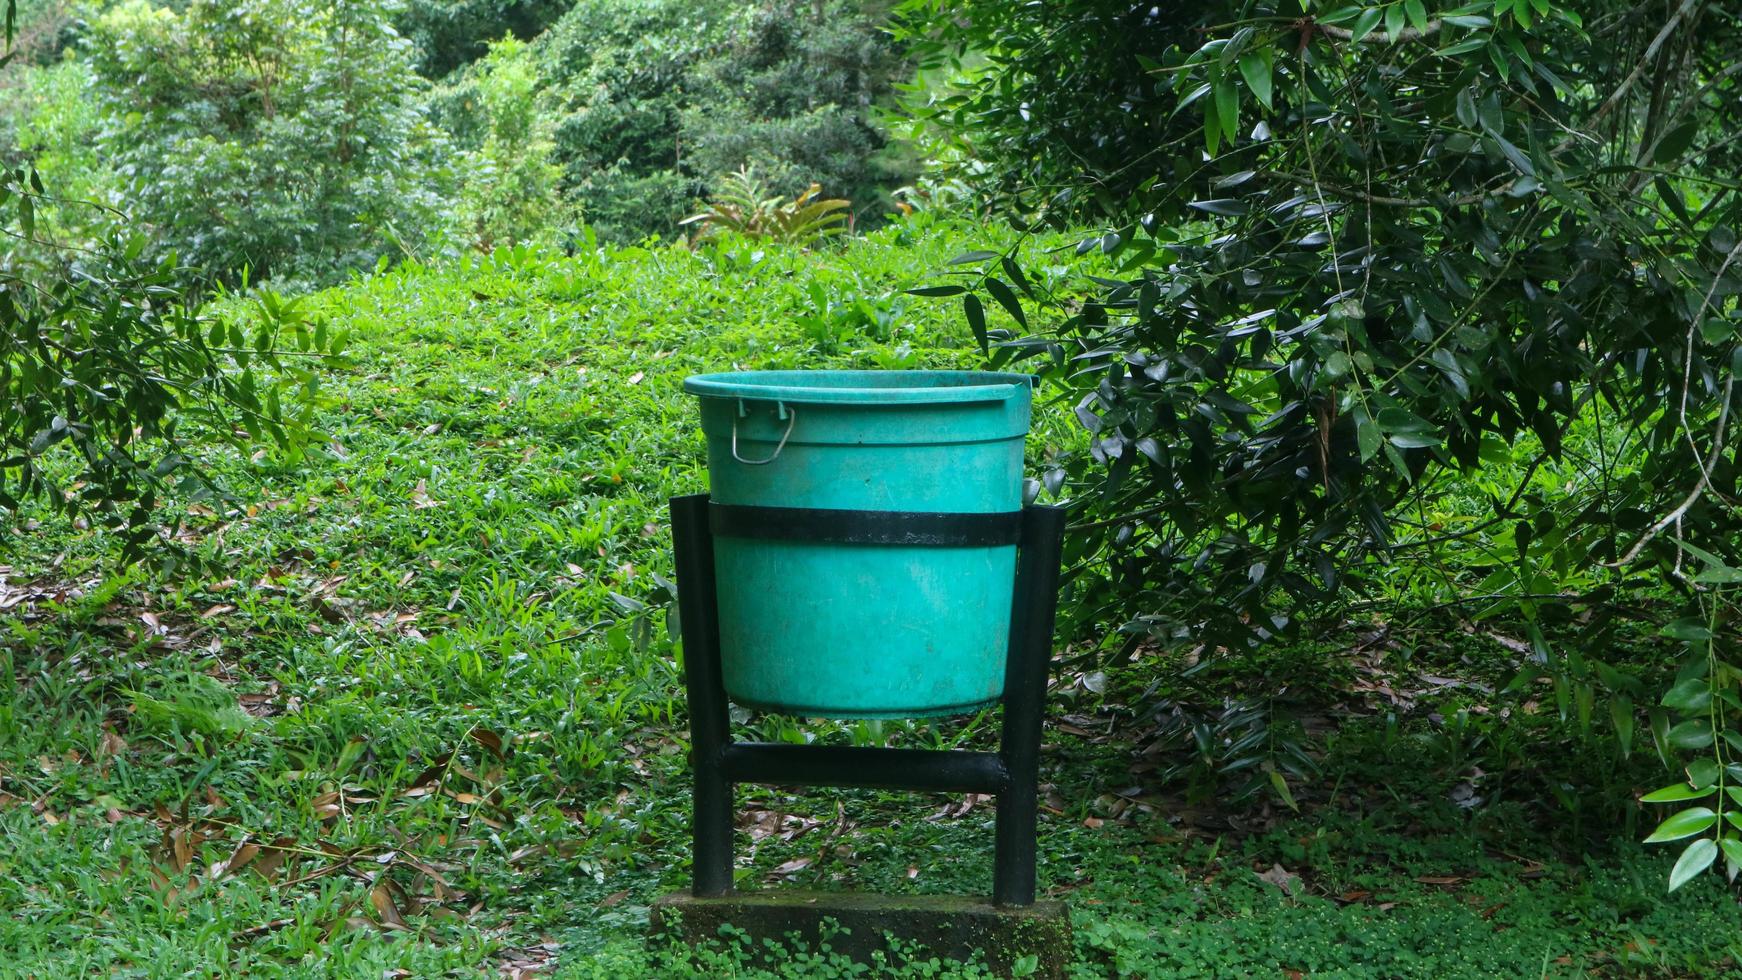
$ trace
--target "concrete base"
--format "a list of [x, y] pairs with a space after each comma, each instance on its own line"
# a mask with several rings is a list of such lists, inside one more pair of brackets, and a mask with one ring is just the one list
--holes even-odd
[[1036, 956], [1035, 978], [1062, 978], [1072, 950], [1068, 912], [1063, 902], [1045, 901], [1026, 907], [995, 906], [988, 901], [954, 896], [901, 896], [780, 890], [764, 892], [740, 892], [718, 898], [695, 898], [685, 891], [660, 897], [650, 912], [655, 933], [674, 933], [693, 945], [718, 938], [721, 925], [728, 924], [748, 934], [757, 946], [764, 939], [783, 939], [794, 932], [814, 949], [826, 918], [848, 931], [830, 936], [829, 943], [833, 950], [858, 962], [871, 962], [872, 953], [888, 950], [887, 933], [907, 943], [918, 943], [937, 956], [966, 961], [977, 949], [990, 967], [1005, 976], [1020, 959]]

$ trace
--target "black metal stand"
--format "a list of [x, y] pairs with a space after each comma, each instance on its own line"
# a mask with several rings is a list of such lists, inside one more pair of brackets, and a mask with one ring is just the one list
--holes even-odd
[[[1057, 596], [1064, 513], [1059, 507], [1031, 506], [1021, 510], [1016, 536], [1018, 555], [1004, 692], [1001, 746], [998, 753], [734, 743], [729, 734], [727, 697], [722, 687], [713, 542], [708, 494], [673, 498], [671, 506], [685, 656], [694, 781], [692, 893], [697, 897], [720, 897], [732, 891], [733, 785], [741, 783], [986, 793], [997, 797], [993, 902], [1000, 905], [1032, 905], [1035, 899], [1038, 755]], [[915, 515], [934, 524], [938, 515]]]

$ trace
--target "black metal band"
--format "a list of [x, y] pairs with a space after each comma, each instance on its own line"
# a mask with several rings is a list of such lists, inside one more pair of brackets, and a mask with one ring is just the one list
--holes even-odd
[[709, 503], [710, 529], [715, 536], [833, 543], [951, 547], [990, 547], [1016, 544], [1020, 536], [1023, 515], [1021, 511], [995, 513], [943, 513], [771, 507]]

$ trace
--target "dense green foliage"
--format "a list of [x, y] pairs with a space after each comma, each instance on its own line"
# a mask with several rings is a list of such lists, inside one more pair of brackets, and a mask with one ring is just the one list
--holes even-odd
[[418, 70], [428, 78], [439, 79], [485, 55], [491, 43], [505, 37], [526, 41], [533, 39], [572, 6], [574, 0], [408, 0], [394, 19], [398, 32], [411, 41], [417, 52], [416, 59]]
[[[184, 269], [143, 258], [144, 239], [105, 240], [99, 250], [65, 258], [65, 272], [0, 263], [0, 511], [11, 521], [32, 497], [67, 517], [79, 517], [115, 533], [123, 560], [176, 558], [177, 548], [162, 539], [180, 528], [176, 516], [165, 516], [161, 503], [222, 497], [204, 465], [215, 449], [243, 449], [251, 440], [263, 440], [293, 458], [301, 454], [317, 388], [319, 363], [341, 346], [322, 323], [308, 324], [292, 305], [267, 292], [258, 298], [258, 319], [244, 331], [236, 317], [202, 316], [181, 288]], [[44, 188], [33, 171], [0, 172], [0, 237], [53, 252], [52, 244], [35, 238], [34, 210]]]
[[888, 4], [879, 0], [791, 0], [756, 7], [719, 54], [698, 66], [687, 86], [698, 94], [684, 112], [681, 135], [688, 166], [717, 191], [724, 176], [744, 167], [755, 170], [777, 192], [795, 196], [811, 183], [820, 184], [827, 196], [851, 200], [861, 220], [877, 221], [889, 209], [888, 188], [908, 176], [910, 164], [874, 123], [874, 116], [912, 69], [882, 29]]
[[[645, 938], [646, 905], [686, 880], [689, 800], [679, 663], [663, 614], [671, 568], [664, 499], [706, 485], [687, 374], [730, 367], [970, 367], [980, 356], [954, 310], [901, 292], [973, 244], [1012, 245], [1014, 235], [920, 217], [819, 251], [724, 239], [696, 247], [518, 251], [386, 271], [302, 300], [303, 315], [351, 334], [350, 365], [329, 373], [313, 424], [326, 437], [303, 458], [223, 456], [221, 479], [259, 486], [253, 501], [192, 508], [185, 543], [224, 570], [170, 580], [109, 574], [115, 539], [58, 521], [0, 544], [0, 909], [0, 961], [23, 974], [470, 974], [553, 960], [555, 976], [755, 976], [729, 941], [695, 959]], [[1714, 877], [1662, 898], [1666, 859], [1613, 835], [1657, 777], [1655, 760], [1616, 761], [1611, 738], [1572, 744], [1540, 688], [1499, 698], [1518, 655], [1489, 635], [1400, 619], [1386, 642], [1359, 631], [1241, 661], [1146, 657], [1152, 671], [1096, 681], [1075, 650], [1061, 657], [1046, 756], [1040, 880], [1073, 907], [1073, 976], [1270, 975], [1290, 970], [1372, 977], [1578, 976], [1603, 971], [1722, 977], [1741, 958], [1742, 910]], [[986, 799], [744, 789], [743, 884], [929, 893], [981, 893], [990, 885], [992, 805]], [[1230, 811], [1181, 793], [1128, 706], [1154, 681], [1153, 695], [1192, 709], [1283, 683], [1304, 719], [1336, 736], [1314, 750], [1325, 775], [1293, 786], [1301, 818], [1261, 805]], [[989, 747], [997, 716], [934, 724], [830, 725], [755, 714], [737, 728], [741, 738]], [[1031, 446], [1033, 468], [1081, 441], [1067, 408], [1042, 401]], [[816, 950], [775, 953], [787, 977], [849, 968]], [[1015, 253], [1024, 267], [1044, 271], [1064, 236], [1042, 236]], [[1649, 665], [1655, 642], [1640, 635], [1613, 644], [1616, 659]], [[918, 952], [906, 976], [974, 976]], [[235, 300], [218, 312], [259, 315]]]
[[[783, 196], [796, 196], [812, 183], [854, 204], [854, 223], [876, 223], [891, 206], [889, 191], [911, 176], [911, 164], [876, 119], [911, 68], [883, 27], [886, 5], [862, 0], [679, 3], [674, 0], [514, 0], [222, 3], [99, 2], [82, 9], [46, 0], [26, 9], [19, 64], [0, 74], [0, 160], [31, 161], [72, 200], [97, 200], [129, 216], [127, 231], [148, 230], [148, 251], [235, 281], [246, 266], [252, 278], [323, 283], [380, 260], [536, 241], [573, 241], [582, 222], [604, 241], [665, 237], [731, 174], [749, 166]], [[113, 232], [100, 210], [51, 209], [59, 241], [91, 245]]]
[[536, 42], [542, 78], [556, 114], [557, 157], [565, 167], [565, 187], [601, 238], [624, 240], [666, 234], [727, 175], [749, 165], [764, 175], [775, 192], [793, 197], [814, 181], [830, 196], [852, 200], [862, 218], [877, 219], [888, 207], [886, 193], [904, 174], [871, 115], [907, 69], [873, 13], [857, 0], [778, 0], [762, 5], [671, 0], [582, 0]]
[[1148, 5], [1089, 0], [1063, 0], [1041, 4], [970, 0], [910, 0], [897, 8], [906, 39], [919, 48], [921, 66], [942, 76], [942, 84], [922, 89], [909, 99], [910, 109], [941, 127], [941, 137], [961, 144], [932, 176], [966, 180], [978, 197], [1009, 213], [1091, 221], [1109, 215], [1128, 220], [1143, 211], [1133, 192], [1188, 177], [1195, 162], [1170, 148], [1183, 136], [1198, 131], [1198, 121], [1175, 112], [1175, 99], [1155, 70], [1160, 53], [1181, 48], [1229, 5], [1195, 1]]
[[441, 203], [434, 165], [441, 141], [422, 116], [409, 45], [392, 31], [389, 2], [196, 1], [174, 10], [132, 0], [99, 17], [86, 44], [106, 118], [103, 140], [133, 218], [152, 229], [151, 255], [174, 253], [183, 263], [233, 276], [246, 266], [257, 278], [322, 279], [404, 254], [419, 254], [437, 234]]
[[[176, 559], [182, 551], [169, 540], [180, 524], [162, 508], [174, 485], [181, 500], [224, 496], [204, 465], [212, 450], [243, 449], [252, 441], [268, 441], [289, 458], [299, 457], [319, 382], [314, 369], [343, 345], [321, 323], [307, 324], [293, 306], [270, 293], [259, 294], [256, 321], [245, 331], [236, 318], [204, 316], [185, 286], [188, 276], [171, 258], [151, 260], [143, 234], [112, 235], [70, 248], [37, 219], [42, 210], [65, 215], [100, 206], [48, 194], [40, 172], [27, 165], [0, 170], [0, 353], [0, 511], [12, 525], [29, 502], [109, 531], [121, 560]], [[79, 150], [69, 145], [35, 145], [26, 139], [21, 147], [58, 163], [74, 160]], [[5, 31], [0, 70], [19, 52], [13, 48], [16, 4], [3, 7]], [[281, 346], [295, 341], [294, 355]]]
[[[1401, 548], [1432, 547], [1441, 529], [1398, 530], [1398, 517], [1523, 444], [1558, 462], [1576, 425], [1584, 473], [1559, 494], [1497, 493], [1489, 520], [1453, 539], [1492, 529], [1499, 553], [1470, 587], [1537, 619], [1544, 609], [1608, 595], [1635, 559], [1654, 561], [1679, 580], [1690, 555], [1725, 554], [1742, 526], [1732, 503], [1740, 469], [1729, 437], [1742, 325], [1742, 190], [1725, 169], [1738, 123], [1738, 11], [1723, 4], [1479, 3], [1430, 11], [1416, 0], [1371, 5], [1311, 4], [1305, 17], [1269, 4], [1204, 2], [1171, 8], [1168, 16], [1206, 26], [1146, 52], [1120, 46], [1132, 28], [1107, 5], [970, 5], [968, 14], [917, 3], [908, 12], [935, 32], [934, 55], [971, 46], [994, 50], [990, 64], [936, 111], [987, 157], [987, 191], [1031, 221], [1101, 213], [1113, 224], [1081, 246], [1110, 255], [1119, 271], [1061, 314], [1049, 338], [1005, 345], [994, 360], [1050, 351], [1095, 442], [1067, 476], [1094, 522], [1081, 544], [1102, 556], [1093, 606], [1126, 618], [1132, 639], [1237, 645], [1297, 631], [1304, 616], [1384, 573]], [[1631, 732], [1635, 686], [1579, 644], [1557, 651], [1536, 640], [1541, 666], [1556, 676], [1563, 713], [1588, 718], [1599, 697]], [[1114, 76], [1133, 123], [1110, 141], [1104, 103], [1046, 101], [1073, 64]], [[1742, 743], [1725, 709], [1710, 717], [1654, 715], [1670, 750]], [[1691, 643], [1685, 666], [1741, 712], [1736, 676], [1704, 628], [1672, 634]], [[990, 264], [981, 283], [1013, 308], [1018, 271]], [[1728, 582], [1720, 564], [1695, 585]], [[1693, 790], [1721, 794], [1721, 774]], [[1740, 763], [1718, 748], [1712, 768]]]
[[476, 145], [465, 149], [459, 163], [463, 186], [457, 206], [460, 241], [485, 253], [502, 246], [551, 238], [569, 230], [564, 216], [572, 211], [560, 192], [561, 168], [554, 160], [553, 124], [539, 109], [535, 68], [526, 45], [507, 37], [493, 45], [474, 71], [443, 99], [466, 107]]

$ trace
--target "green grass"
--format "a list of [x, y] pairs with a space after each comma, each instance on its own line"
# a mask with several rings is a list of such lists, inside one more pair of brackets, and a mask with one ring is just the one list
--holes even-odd
[[[629, 249], [570, 257], [527, 253], [371, 276], [304, 301], [351, 336], [355, 366], [330, 378], [320, 419], [325, 447], [303, 462], [216, 460], [253, 501], [245, 511], [191, 513], [190, 546], [226, 567], [222, 577], [163, 582], [113, 573], [105, 541], [53, 523], [6, 538], [0, 649], [0, 975], [472, 975], [530, 962], [573, 976], [745, 975], [747, 950], [649, 948], [642, 934], [648, 902], [686, 882], [688, 789], [678, 651], [665, 632], [670, 570], [664, 500], [705, 487], [702, 446], [681, 378], [703, 370], [819, 366], [975, 366], [980, 360], [952, 303], [902, 296], [958, 253], [1000, 236], [918, 221], [816, 255], [759, 247]], [[1591, 971], [1718, 975], [1742, 960], [1742, 914], [1715, 876], [1664, 897], [1665, 856], [1633, 847], [1629, 796], [1657, 763], [1621, 760], [1599, 734], [1580, 740], [1517, 693], [1502, 720], [1469, 713], [1499, 700], [1421, 681], [1441, 674], [1500, 688], [1517, 672], [1515, 654], [1483, 635], [1444, 637], [1433, 619], [1358, 657], [1348, 636], [1193, 668], [1175, 658], [1142, 658], [1098, 694], [1081, 651], [1061, 673], [1046, 763], [1041, 879], [1073, 908], [1078, 975], [1570, 976]], [[991, 807], [938, 797], [744, 791], [743, 882], [949, 893], [989, 889]], [[1293, 784], [1300, 817], [1266, 794], [1233, 808], [1212, 803], [1206, 780], [1158, 775], [1191, 753], [1148, 753], [1156, 727], [1131, 707], [1161, 697], [1197, 713], [1250, 689], [1254, 678], [1285, 679], [1308, 734], [1279, 729], [1272, 740], [1312, 736], [1319, 776]], [[760, 738], [985, 744], [989, 724], [810, 726], [752, 716], [741, 724]], [[1036, 462], [1076, 444], [1067, 406], [1044, 404], [1031, 450]], [[824, 976], [846, 969], [823, 952], [787, 949], [774, 957], [784, 976]], [[971, 974], [917, 951], [900, 969], [913, 976]], [[1424, 690], [1402, 709], [1370, 688]], [[1455, 795], [1467, 783], [1485, 798], [1468, 808]], [[1489, 759], [1513, 760], [1497, 773], [1471, 772]]]

